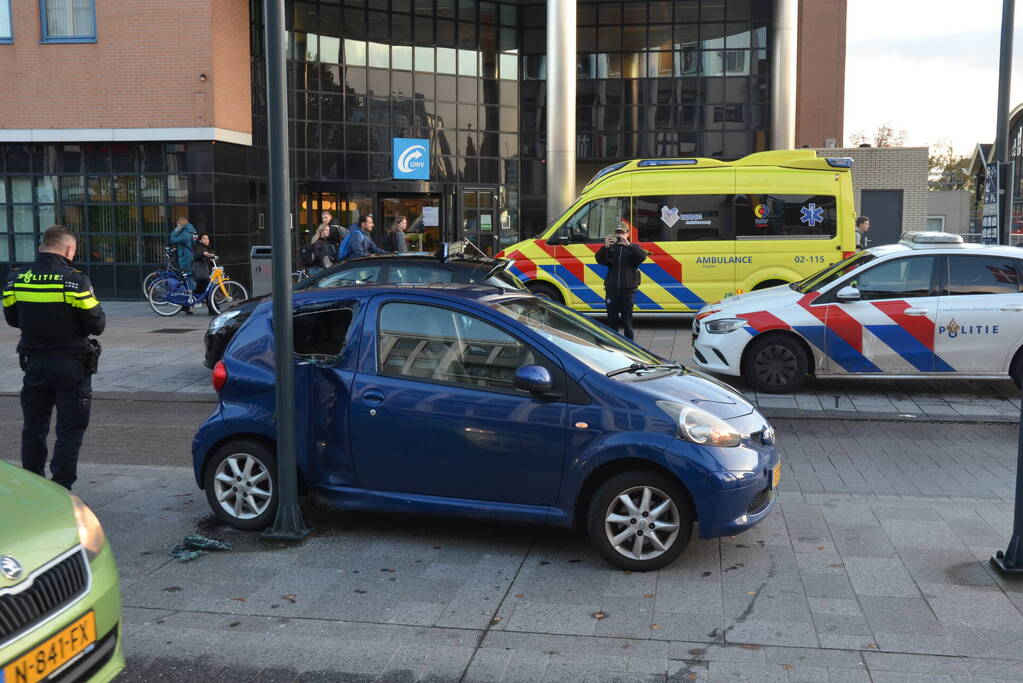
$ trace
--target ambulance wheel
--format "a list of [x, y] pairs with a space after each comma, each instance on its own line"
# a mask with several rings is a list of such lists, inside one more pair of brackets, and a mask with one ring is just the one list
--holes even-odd
[[785, 280], [768, 280], [763, 282], [762, 282], [753, 287], [752, 291], [756, 291], [765, 289], [781, 285], [788, 284]]
[[536, 296], [554, 301], [558, 303], [564, 303], [563, 298], [557, 288], [551, 285], [543, 283], [528, 284], [529, 291]]
[[798, 389], [805, 379], [808, 369], [808, 359], [805, 351], [800, 342], [791, 336], [780, 334], [772, 334], [757, 337], [749, 344], [742, 360], [742, 376], [756, 391], [764, 393], [790, 393]]

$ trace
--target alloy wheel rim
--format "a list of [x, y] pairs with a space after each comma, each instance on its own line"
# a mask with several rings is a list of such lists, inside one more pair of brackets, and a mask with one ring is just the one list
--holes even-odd
[[605, 531], [607, 539], [616, 552], [627, 558], [635, 560], [651, 560], [668, 551], [676, 540], [680, 526], [679, 512], [673, 500], [661, 490], [648, 486], [636, 486], [622, 492], [611, 501], [605, 515]]
[[756, 356], [755, 370], [759, 379], [771, 386], [781, 386], [791, 381], [795, 374], [797, 366], [797, 359], [791, 350], [783, 346], [773, 345], [765, 348]]
[[236, 519], [253, 519], [264, 513], [270, 505], [273, 493], [273, 484], [270, 473], [259, 459], [249, 454], [239, 453], [227, 457], [220, 463], [214, 476], [214, 493], [222, 509]]

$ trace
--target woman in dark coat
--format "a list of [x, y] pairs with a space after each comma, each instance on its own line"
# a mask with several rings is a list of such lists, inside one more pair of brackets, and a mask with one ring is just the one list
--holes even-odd
[[[193, 255], [192, 274], [196, 281], [196, 288], [193, 292], [198, 295], [205, 291], [210, 281], [211, 271], [211, 259], [216, 258], [215, 254], [209, 249], [210, 239], [207, 234], [201, 234], [193, 247]], [[212, 305], [212, 296], [206, 300], [209, 315], [216, 315]], [[192, 315], [192, 311], [188, 308], [184, 308], [186, 314]]]

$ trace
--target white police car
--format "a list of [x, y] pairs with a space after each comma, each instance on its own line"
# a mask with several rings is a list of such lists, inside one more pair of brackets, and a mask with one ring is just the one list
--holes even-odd
[[1007, 372], [1019, 386], [1023, 377], [1023, 293], [1023, 248], [964, 244], [960, 236], [934, 232], [909, 232], [898, 244], [875, 247], [856, 253], [802, 281], [731, 297], [701, 309], [693, 323], [694, 358], [701, 370], [742, 377], [758, 392], [784, 393], [796, 390], [810, 373], [817, 376], [1005, 378]]

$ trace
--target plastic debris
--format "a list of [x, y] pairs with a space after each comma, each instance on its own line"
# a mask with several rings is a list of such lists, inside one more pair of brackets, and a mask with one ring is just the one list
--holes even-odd
[[174, 557], [181, 562], [188, 562], [208, 553], [211, 550], [230, 550], [232, 546], [228, 543], [196, 534], [192, 534], [184, 538], [182, 542], [171, 549], [170, 555]]

